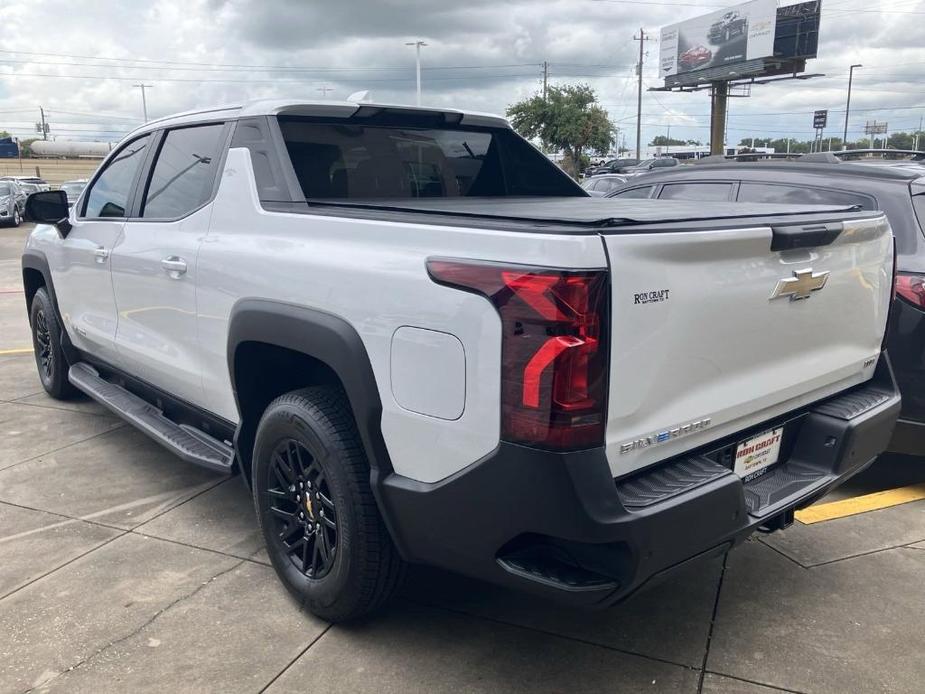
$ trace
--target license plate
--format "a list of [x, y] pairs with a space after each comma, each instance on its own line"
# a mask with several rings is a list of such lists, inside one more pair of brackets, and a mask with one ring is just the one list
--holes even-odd
[[759, 476], [768, 468], [778, 462], [783, 426], [751, 438], [738, 444], [736, 448], [734, 467], [734, 472], [746, 481]]

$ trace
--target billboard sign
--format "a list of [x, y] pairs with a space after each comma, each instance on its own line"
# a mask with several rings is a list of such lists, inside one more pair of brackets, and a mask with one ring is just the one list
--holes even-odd
[[816, 110], [814, 112], [813, 125], [814, 129], [820, 130], [826, 128], [827, 124], [827, 120], [828, 110]]
[[734, 66], [743, 62], [773, 56], [777, 13], [777, 0], [754, 0], [746, 3], [661, 28], [660, 43], [660, 76], [664, 78], [710, 68], [723, 70], [727, 65], [730, 72], [734, 72]]
[[774, 57], [787, 59], [798, 58], [815, 58], [817, 54], [819, 34], [820, 6], [820, 0], [810, 0], [810, 1], [778, 8], [774, 47]]

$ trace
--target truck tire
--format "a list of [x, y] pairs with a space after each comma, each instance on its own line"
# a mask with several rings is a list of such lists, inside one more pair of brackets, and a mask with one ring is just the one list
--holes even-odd
[[55, 310], [46, 289], [42, 287], [36, 291], [30, 306], [30, 322], [35, 360], [42, 386], [51, 397], [61, 400], [73, 399], [79, 392], [68, 380], [69, 365], [61, 347], [61, 328], [58, 322]]
[[347, 400], [340, 387], [318, 386], [284, 394], [270, 403], [259, 421], [254, 449], [252, 484], [258, 519], [272, 564], [283, 582], [303, 608], [327, 621], [339, 622], [364, 616], [382, 606], [398, 589], [405, 567], [380, 516], [369, 482], [370, 468]]

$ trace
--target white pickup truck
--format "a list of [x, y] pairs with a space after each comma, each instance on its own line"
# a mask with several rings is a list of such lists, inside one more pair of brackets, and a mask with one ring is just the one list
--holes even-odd
[[587, 605], [609, 605], [627, 596], [650, 578], [694, 557], [724, 552], [754, 531], [786, 527], [795, 512], [870, 463], [888, 443], [901, 404], [882, 344], [891, 299], [893, 257], [891, 228], [883, 214], [838, 208], [593, 199], [497, 116], [357, 103], [262, 102], [156, 119], [130, 134], [103, 163], [71, 210], [60, 190], [33, 194], [26, 213], [38, 223], [23, 252], [23, 275], [39, 373], [47, 392], [62, 399], [82, 390], [186, 460], [244, 479], [250, 487], [272, 562], [283, 582], [305, 607], [328, 620], [344, 620], [370, 612], [396, 591], [406, 562], [422, 562]]

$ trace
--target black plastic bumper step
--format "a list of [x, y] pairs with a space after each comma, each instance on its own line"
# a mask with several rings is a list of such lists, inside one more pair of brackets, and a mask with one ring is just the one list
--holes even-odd
[[617, 491], [623, 505], [628, 508], [643, 508], [663, 501], [701, 486], [720, 477], [733, 474], [728, 468], [704, 457], [700, 456], [675, 461], [617, 483]]
[[844, 420], [850, 420], [889, 401], [895, 394], [873, 385], [865, 385], [829, 399], [813, 408], [814, 412]]
[[234, 453], [231, 447], [201, 431], [190, 426], [178, 424], [165, 417], [162, 411], [125, 389], [103, 379], [93, 367], [86, 363], [81, 362], [70, 367], [68, 377], [73, 385], [126, 421], [142, 431], [166, 448], [184, 460], [219, 472], [230, 473], [232, 468]]

